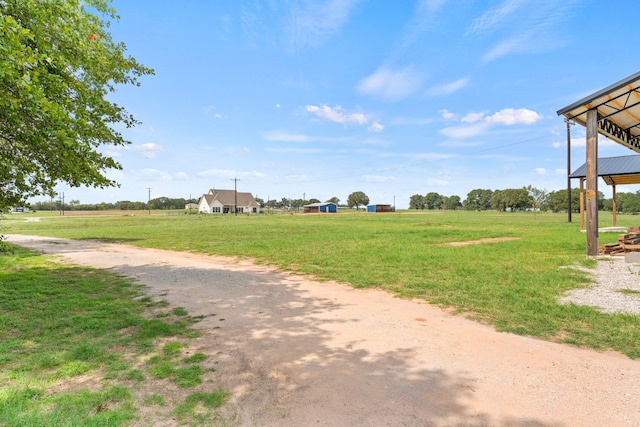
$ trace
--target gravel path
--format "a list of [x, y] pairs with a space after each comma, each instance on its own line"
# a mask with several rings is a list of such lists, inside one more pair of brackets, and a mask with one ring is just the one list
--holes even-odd
[[621, 313], [640, 314], [640, 264], [632, 263], [627, 263], [623, 257], [612, 257], [608, 259], [600, 259], [595, 270], [586, 270], [592, 273], [594, 282], [591, 286], [581, 289], [574, 289], [560, 300], [564, 303], [571, 303], [596, 307], [606, 313]]
[[148, 287], [150, 295], [161, 295], [173, 305], [185, 307], [191, 315], [207, 316], [198, 326], [202, 331], [198, 351], [208, 354], [217, 369], [212, 387], [222, 386], [234, 396], [224, 409], [227, 416], [236, 415], [237, 425], [248, 426], [640, 426], [640, 364], [618, 354], [597, 352], [498, 332], [493, 329], [446, 313], [428, 304], [398, 299], [378, 290], [356, 290], [339, 283], [319, 282], [231, 259], [92, 242], [30, 236], [9, 235], [10, 242], [52, 253], [78, 264], [107, 269], [132, 278]]

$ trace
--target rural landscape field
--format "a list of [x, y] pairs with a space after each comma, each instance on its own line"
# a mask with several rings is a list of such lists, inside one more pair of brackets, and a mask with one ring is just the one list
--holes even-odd
[[[357, 288], [377, 287], [401, 297], [422, 299], [494, 326], [499, 330], [601, 349], [613, 349], [634, 358], [640, 357], [640, 329], [637, 316], [601, 314], [593, 308], [559, 304], [558, 299], [567, 290], [587, 286], [590, 280], [587, 274], [570, 266], [593, 266], [596, 261], [585, 256], [585, 236], [579, 229], [579, 221], [568, 223], [565, 214], [448, 211], [424, 212], [405, 211], [393, 214], [344, 213], [336, 215], [285, 215], [229, 216], [147, 214], [102, 216], [45, 216], [36, 222], [25, 221], [28, 216], [13, 215], [6, 223], [7, 232], [115, 242], [144, 247], [246, 258], [319, 279], [349, 283]], [[618, 216], [618, 225], [634, 225], [637, 216]], [[614, 242], [617, 233], [600, 233], [601, 243]], [[606, 223], [611, 220], [604, 213], [601, 222]]]
[[[601, 261], [585, 256], [585, 235], [579, 231], [579, 221], [568, 223], [565, 215], [533, 212], [404, 211], [387, 214], [373, 214], [355, 211], [336, 214], [218, 215], [178, 214], [174, 211], [125, 213], [114, 211], [97, 215], [84, 212], [11, 214], [2, 221], [3, 233], [47, 236], [221, 256], [299, 274], [316, 280], [340, 282], [356, 288], [377, 288], [400, 298], [422, 300], [451, 312], [503, 331], [568, 345], [621, 353], [632, 359], [640, 358], [640, 327], [637, 314], [604, 314], [596, 308], [560, 303], [560, 297], [568, 290], [589, 286], [592, 280], [588, 271]], [[200, 332], [190, 327], [202, 319], [164, 301], [145, 296], [145, 290], [108, 272], [65, 265], [4, 241], [0, 281], [11, 285], [2, 288], [0, 323], [3, 331], [2, 358], [4, 387], [0, 393], [0, 415], [11, 425], [56, 425], [66, 418], [74, 425], [152, 425], [172, 419], [180, 425], [243, 425], [236, 413], [226, 414], [217, 409], [228, 400], [231, 392], [214, 385], [216, 373], [196, 344]], [[637, 216], [618, 216], [618, 225], [634, 225]], [[601, 243], [617, 240], [617, 233], [601, 233]], [[101, 384], [100, 391], [91, 392], [83, 387]], [[209, 384], [206, 392], [193, 390], [201, 384]], [[603, 224], [612, 219], [603, 213]]]

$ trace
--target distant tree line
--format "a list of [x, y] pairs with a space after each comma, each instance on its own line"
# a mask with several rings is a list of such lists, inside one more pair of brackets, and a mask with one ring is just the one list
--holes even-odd
[[[567, 212], [567, 189], [549, 192], [531, 186], [526, 187], [500, 190], [478, 189], [471, 190], [463, 201], [458, 195], [446, 196], [433, 191], [424, 195], [416, 194], [410, 197], [408, 209], [427, 210], [453, 210], [460, 209], [474, 211], [484, 211], [488, 210], [507, 211], [540, 210], [538, 211]], [[184, 209], [188, 203], [199, 203], [198, 199], [158, 197], [147, 202], [133, 201], [120, 201], [113, 203], [81, 204], [77, 199], [64, 203], [64, 210], [96, 211], [103, 210], [163, 210]], [[322, 202], [315, 197], [308, 200], [283, 198], [266, 201], [256, 197], [257, 201], [263, 209], [274, 209], [292, 211], [301, 210], [304, 205]], [[640, 213], [640, 190], [634, 193], [617, 192], [617, 213]], [[369, 204], [369, 198], [363, 191], [357, 191], [350, 194], [345, 204], [341, 204], [338, 197], [329, 198], [326, 202], [336, 203], [338, 206], [358, 209]], [[52, 199], [33, 203], [29, 206], [35, 211], [62, 210], [62, 199]], [[603, 192], [598, 192], [598, 210], [612, 211], [613, 199], [605, 199]], [[572, 211], [579, 212], [579, 188], [571, 189]]]
[[[432, 191], [424, 195], [416, 194], [410, 197], [409, 208], [421, 210], [451, 210], [460, 209], [476, 211], [494, 210], [501, 211], [515, 211], [532, 210], [559, 212], [567, 212], [567, 189], [549, 192], [531, 186], [526, 187], [500, 190], [478, 189], [471, 190], [464, 201], [460, 201], [460, 196], [444, 196]], [[618, 192], [616, 199], [618, 213], [640, 213], [640, 190], [635, 193]], [[605, 199], [603, 192], [598, 192], [598, 210], [612, 211], [613, 199]], [[571, 207], [573, 212], [579, 212], [579, 189], [574, 187], [571, 191]]]
[[113, 210], [145, 210], [149, 209], [160, 210], [185, 209], [186, 203], [198, 203], [198, 199], [172, 198], [164, 197], [160, 197], [146, 202], [120, 201], [113, 203], [81, 204], [79, 200], [71, 200], [64, 203], [64, 208], [62, 199], [52, 199], [48, 201], [42, 201], [30, 204], [32, 209], [38, 211], [57, 210], [69, 210], [90, 211]]

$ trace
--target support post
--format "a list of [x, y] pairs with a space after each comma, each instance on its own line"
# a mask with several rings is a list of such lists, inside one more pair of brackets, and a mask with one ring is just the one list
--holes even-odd
[[571, 147], [570, 143], [571, 141], [570, 126], [574, 123], [569, 119], [565, 119], [566, 124], [567, 142], [567, 204], [568, 222], [571, 223], [572, 221], [572, 214], [571, 191], [571, 178], [569, 177], [571, 173]]
[[617, 204], [616, 197], [617, 199], [616, 192], [616, 186], [614, 183], [612, 186], [612, 208], [613, 226], [616, 227], [617, 225]]
[[586, 131], [586, 191], [587, 235], [587, 256], [598, 256], [598, 215], [597, 182], [598, 132], [598, 113], [596, 109], [587, 110]]
[[580, 178], [580, 191], [579, 195], [580, 213], [580, 231], [585, 230], [585, 203], [584, 186], [585, 180], [584, 178]]

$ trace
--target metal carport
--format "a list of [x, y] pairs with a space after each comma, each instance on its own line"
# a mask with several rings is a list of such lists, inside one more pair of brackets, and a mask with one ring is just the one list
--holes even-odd
[[595, 257], [598, 253], [598, 215], [597, 204], [598, 150], [598, 134], [604, 135], [608, 138], [640, 154], [640, 71], [557, 111], [558, 115], [564, 116], [568, 124], [572, 121], [586, 127], [586, 179], [587, 255]]

